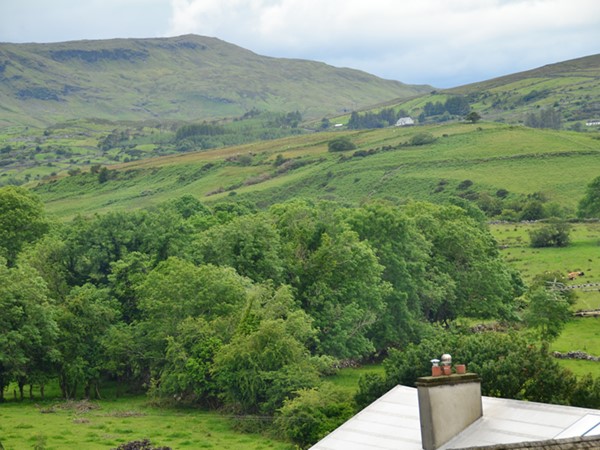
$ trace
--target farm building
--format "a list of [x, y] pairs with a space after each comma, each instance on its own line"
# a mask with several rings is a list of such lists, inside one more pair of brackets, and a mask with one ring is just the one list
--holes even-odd
[[401, 126], [411, 126], [415, 124], [413, 119], [410, 117], [402, 117], [401, 119], [400, 117], [396, 123], [396, 126], [400, 127]]

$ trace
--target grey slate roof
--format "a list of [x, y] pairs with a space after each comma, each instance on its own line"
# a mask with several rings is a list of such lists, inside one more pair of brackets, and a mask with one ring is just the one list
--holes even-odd
[[[600, 410], [570, 407], [487, 397], [482, 397], [483, 417], [442, 446], [440, 450], [475, 448], [479, 446], [488, 446], [559, 439], [578, 438], [582, 436], [600, 436]], [[417, 392], [416, 387], [396, 386], [313, 446], [311, 450], [422, 450]], [[548, 447], [553, 450], [562, 450], [562, 447]], [[545, 447], [531, 447], [537, 449], [545, 449]], [[511, 447], [497, 447], [498, 449]]]

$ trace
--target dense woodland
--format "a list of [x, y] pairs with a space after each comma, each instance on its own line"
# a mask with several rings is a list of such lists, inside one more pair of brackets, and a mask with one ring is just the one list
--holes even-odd
[[[0, 328], [0, 396], [14, 382], [23, 398], [28, 385], [42, 386], [57, 378], [64, 398], [99, 397], [106, 380], [117, 381], [124, 391], [144, 391], [156, 398], [272, 418], [286, 436], [303, 446], [314, 441], [353, 413], [355, 401], [323, 381], [342, 364], [387, 357], [385, 377], [365, 378], [355, 402], [361, 406], [398, 382], [409, 383], [428, 372], [429, 359], [448, 350], [483, 375], [486, 394], [600, 407], [600, 380], [578, 380], [558, 367], [549, 355], [546, 342], [556, 336], [569, 315], [570, 296], [546, 290], [543, 277], [528, 288], [502, 258], [479, 210], [463, 202], [461, 206], [413, 202], [400, 206], [378, 201], [353, 208], [330, 202], [290, 201], [260, 211], [251, 204], [227, 202], [206, 206], [192, 196], [182, 196], [152, 209], [75, 218], [66, 224], [49, 220], [39, 199], [24, 188], [9, 186], [0, 189]], [[475, 334], [454, 325], [457, 318], [494, 319], [509, 328], [527, 326], [529, 333], [514, 335], [494, 332]], [[537, 382], [548, 371], [547, 384]], [[592, 183], [587, 197], [595, 196]], [[507, 363], [498, 368], [499, 357]]]

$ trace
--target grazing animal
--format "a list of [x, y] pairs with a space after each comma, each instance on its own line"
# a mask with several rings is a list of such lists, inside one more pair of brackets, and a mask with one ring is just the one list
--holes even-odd
[[568, 273], [568, 278], [569, 280], [573, 280], [577, 278], [579, 276], [583, 276], [584, 274], [584, 272], [580, 271], [574, 271], [576, 272], [572, 272]]

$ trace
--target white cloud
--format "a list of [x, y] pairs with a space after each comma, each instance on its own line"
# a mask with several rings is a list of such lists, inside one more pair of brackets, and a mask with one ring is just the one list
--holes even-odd
[[227, 0], [0, 0], [0, 41], [19, 42], [50, 42], [66, 40], [169, 36], [193, 33], [217, 37], [265, 55], [318, 60], [334, 65], [357, 68], [384, 77], [412, 83], [427, 83], [443, 87], [484, 79], [598, 52], [600, 36], [600, 1], [594, 0]]
[[594, 46], [600, 36], [600, 2], [593, 0], [439, 0], [402, 1], [394, 0], [244, 0], [172, 0], [171, 34], [195, 33], [215, 36], [263, 54], [323, 60], [331, 64], [360, 68], [385, 77], [414, 82], [442, 82], [449, 77], [458, 82], [483, 74], [495, 71], [497, 75], [548, 63], [596, 52]]

